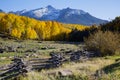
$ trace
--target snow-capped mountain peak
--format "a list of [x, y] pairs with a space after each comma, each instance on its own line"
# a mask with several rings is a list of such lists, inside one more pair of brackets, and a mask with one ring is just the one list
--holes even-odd
[[98, 24], [105, 23], [108, 21], [100, 19], [99, 19], [89, 14], [89, 13], [82, 10], [69, 8], [70, 7], [63, 9], [57, 9], [53, 7], [50, 5], [47, 6], [42, 8], [39, 8], [27, 11], [25, 10], [15, 12], [11, 12], [13, 13], [24, 16], [26, 16], [40, 20], [53, 20], [65, 23], [80, 24], [87, 25]]
[[47, 20], [51, 20], [56, 19], [59, 15], [59, 10], [56, 9], [49, 5], [49, 6], [42, 8], [40, 8], [28, 11], [22, 14], [22, 15], [29, 16], [30, 17], [39, 19], [40, 18], [46, 18]]
[[55, 10], [55, 8], [50, 5], [49, 4], [46, 8], [50, 10]]
[[64, 13], [65, 11], [67, 16], [74, 15], [80, 15], [88, 13], [82, 10], [72, 9], [68, 7], [69, 8], [64, 9]]
[[67, 14], [70, 15], [74, 15], [72, 14], [76, 15], [80, 15], [85, 14], [87, 13], [82, 10], [72, 10]]

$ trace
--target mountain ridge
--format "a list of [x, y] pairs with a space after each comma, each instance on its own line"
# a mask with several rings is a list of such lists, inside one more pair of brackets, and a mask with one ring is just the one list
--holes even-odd
[[97, 24], [95, 25], [103, 24], [108, 22], [107, 20], [103, 20], [95, 17], [90, 14], [91, 13], [86, 12], [83, 10], [77, 9], [73, 9], [68, 7], [63, 9], [57, 9], [50, 5], [48, 5], [48, 6], [40, 8], [29, 10], [24, 9], [24, 10], [13, 12], [8, 12], [11, 13], [23, 16], [25, 16], [39, 20], [43, 20], [44, 21], [48, 20], [62, 22], [62, 23], [75, 24], [90, 25], [88, 26], [92, 25]]

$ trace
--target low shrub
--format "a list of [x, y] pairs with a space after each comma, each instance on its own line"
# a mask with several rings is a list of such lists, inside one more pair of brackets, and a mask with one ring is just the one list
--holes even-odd
[[117, 55], [119, 53], [120, 56], [120, 37], [118, 33], [114, 33], [109, 31], [102, 32], [104, 31], [97, 31], [96, 33], [92, 34], [86, 39], [85, 40], [86, 47], [89, 51], [90, 50], [94, 51], [99, 52], [100, 56], [113, 55], [115, 55], [117, 51]]

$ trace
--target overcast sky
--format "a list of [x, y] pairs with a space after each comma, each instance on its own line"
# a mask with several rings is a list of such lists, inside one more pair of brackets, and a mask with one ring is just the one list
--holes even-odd
[[26, 9], [28, 10], [33, 9], [44, 7], [48, 6], [46, 5], [51, 5], [56, 8], [60, 9], [68, 7], [75, 9], [80, 9], [90, 13], [92, 15], [98, 18], [104, 19], [108, 20], [113, 19], [117, 16], [120, 16], [120, 0], [0, 0], [0, 9], [1, 9], [7, 12], [10, 11], [14, 11]]

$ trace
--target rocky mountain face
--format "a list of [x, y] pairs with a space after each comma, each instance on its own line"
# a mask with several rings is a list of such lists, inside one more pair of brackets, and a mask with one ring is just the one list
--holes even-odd
[[0, 12], [4, 12], [4, 11], [0, 9]]
[[27, 10], [25, 9], [20, 11], [12, 12], [9, 13], [13, 13], [18, 15], [27, 16], [31, 18], [34, 18], [38, 20], [47, 20], [56, 21], [64, 23], [77, 24], [87, 25], [91, 25], [95, 24], [97, 25], [109, 22], [107, 20], [103, 20], [95, 17], [90, 14], [89, 13], [82, 10], [74, 9], [68, 8], [70, 7], [63, 9], [57, 9], [53, 7], [50, 5], [46, 6], [48, 7], [40, 8], [31, 10]]

